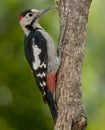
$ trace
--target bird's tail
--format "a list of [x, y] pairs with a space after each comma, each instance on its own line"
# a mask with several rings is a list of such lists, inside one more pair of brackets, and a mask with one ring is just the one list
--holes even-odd
[[54, 123], [56, 123], [57, 115], [57, 107], [55, 101], [54, 101], [52, 93], [48, 91], [46, 95], [46, 101], [48, 105], [53, 119]]

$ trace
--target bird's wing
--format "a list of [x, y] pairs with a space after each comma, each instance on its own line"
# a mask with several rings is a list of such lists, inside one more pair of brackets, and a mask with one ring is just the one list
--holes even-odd
[[45, 38], [43, 36], [40, 31], [36, 31], [34, 37], [33, 41], [35, 44], [33, 46], [33, 51], [34, 57], [35, 59], [33, 63], [33, 69], [34, 67], [33, 72], [33, 73], [35, 77], [37, 83], [44, 97], [45, 93], [46, 95], [45, 91], [46, 92], [48, 88], [47, 87], [46, 81], [48, 62], [47, 46], [47, 42]]
[[47, 42], [46, 40], [42, 34], [39, 30], [33, 30], [25, 40], [25, 54], [29, 64], [30, 64], [31, 68], [33, 71], [34, 77], [38, 85], [38, 86], [41, 91], [43, 95], [44, 96], [47, 89], [48, 89], [47, 86], [46, 82], [47, 68], [48, 61], [47, 46]]

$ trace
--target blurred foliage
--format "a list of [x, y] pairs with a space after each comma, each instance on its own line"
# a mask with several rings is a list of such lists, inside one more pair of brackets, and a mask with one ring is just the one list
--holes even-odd
[[104, 70], [105, 64], [105, 23], [105, 17], [104, 13], [105, 7], [105, 0], [93, 0], [92, 4], [90, 9], [88, 22], [87, 29], [87, 36], [86, 45], [84, 62], [83, 67], [83, 72], [82, 76], [83, 82], [83, 94], [86, 111], [88, 119], [88, 125], [87, 130], [101, 130], [105, 129], [105, 68]]
[[[0, 60], [0, 130], [49, 130], [53, 129], [53, 125], [51, 117], [49, 110], [46, 105], [44, 105], [39, 91], [35, 84], [32, 74], [24, 56], [24, 51], [23, 42], [24, 38], [23, 33], [18, 22], [18, 16], [23, 10], [31, 8], [35, 8], [40, 9], [55, 5], [54, 4], [54, 0], [35, 0], [31, 1], [27, 0], [4, 0], [0, 2]], [[104, 12], [105, 6], [105, 0], [93, 0], [90, 11], [89, 16], [89, 20], [87, 26], [87, 36], [84, 61], [82, 78], [83, 80], [83, 97], [87, 115], [88, 119], [88, 126], [87, 130], [94, 130], [92, 129], [99, 130], [97, 129], [103, 130], [105, 127], [105, 97], [105, 68], [104, 70], [105, 62], [104, 58], [105, 50], [105, 28], [104, 30], [105, 22], [105, 16]], [[40, 21], [40, 23], [49, 33], [53, 38], [56, 44], [57, 43], [59, 34], [59, 18], [57, 13], [54, 9], [45, 14]]]

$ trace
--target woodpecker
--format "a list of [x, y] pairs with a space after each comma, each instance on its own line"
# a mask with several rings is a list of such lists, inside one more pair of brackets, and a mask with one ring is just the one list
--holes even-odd
[[38, 87], [42, 94], [44, 102], [48, 104], [53, 119], [55, 123], [56, 122], [57, 114], [57, 109], [56, 104], [54, 100], [53, 95], [54, 88], [56, 81], [56, 74], [60, 64], [60, 60], [58, 56], [57, 57], [57, 52], [53, 41], [50, 35], [40, 26], [39, 21], [40, 17], [46, 12], [52, 8], [47, 8], [49, 9], [44, 9], [40, 10], [32, 9], [26, 10], [21, 13], [18, 18], [21, 27], [24, 32], [25, 36], [24, 45], [25, 55], [28, 62], [30, 66], [34, 76], [35, 81], [36, 81]]

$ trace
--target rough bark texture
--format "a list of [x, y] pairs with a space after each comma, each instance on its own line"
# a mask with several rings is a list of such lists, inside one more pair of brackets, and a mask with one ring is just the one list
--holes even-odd
[[57, 104], [58, 108], [58, 118], [54, 129], [57, 130], [85, 130], [87, 122], [84, 111], [82, 99], [82, 95], [81, 84], [82, 86], [81, 79], [82, 65], [83, 61], [84, 51], [86, 32], [86, 24], [88, 19], [88, 15], [89, 9], [91, 2], [91, 0], [56, 0], [56, 6], [58, 9], [60, 17], [60, 33], [59, 48], [64, 47], [63, 50], [62, 61], [60, 69], [57, 78], [56, 97]]

